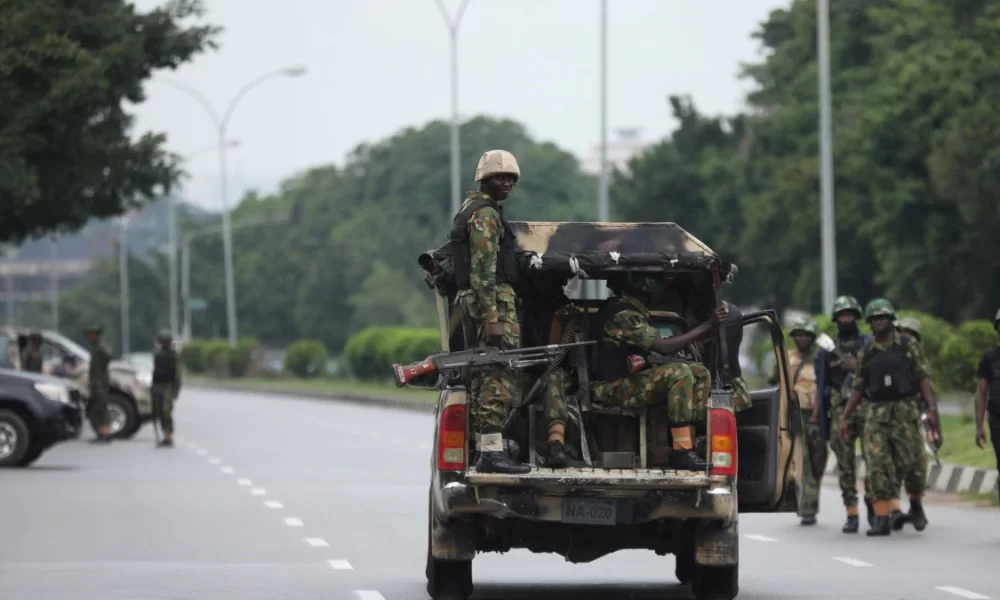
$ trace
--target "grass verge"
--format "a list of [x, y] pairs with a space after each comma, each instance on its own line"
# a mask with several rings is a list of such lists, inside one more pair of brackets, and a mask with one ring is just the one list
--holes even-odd
[[218, 378], [199, 375], [187, 375], [184, 380], [193, 384], [202, 383], [243, 387], [265, 390], [283, 390], [299, 392], [315, 392], [325, 394], [353, 394], [434, 402], [437, 397], [436, 391], [407, 388], [398, 388], [391, 384], [371, 383], [340, 379], [260, 378]]
[[995, 469], [997, 463], [989, 441], [985, 449], [979, 449], [975, 442], [975, 425], [974, 416], [967, 414], [961, 415], [941, 415], [941, 422], [944, 441], [939, 453], [940, 460], [944, 462], [982, 468]]

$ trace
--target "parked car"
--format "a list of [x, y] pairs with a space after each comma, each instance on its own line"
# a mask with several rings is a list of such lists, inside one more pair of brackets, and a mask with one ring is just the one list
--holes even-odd
[[[108, 402], [109, 422], [112, 436], [116, 438], [132, 438], [144, 424], [152, 419], [152, 400], [151, 396], [152, 368], [142, 363], [131, 363], [115, 360], [110, 363], [111, 387]], [[47, 374], [72, 380], [78, 384], [86, 401], [88, 370], [90, 352], [61, 333], [42, 329], [44, 364], [43, 371]], [[20, 369], [19, 348], [32, 330], [25, 328], [0, 326], [0, 368]]]
[[83, 396], [79, 386], [65, 379], [8, 369], [0, 369], [0, 467], [26, 467], [38, 459], [42, 453], [57, 443], [78, 437], [82, 428], [83, 410]]

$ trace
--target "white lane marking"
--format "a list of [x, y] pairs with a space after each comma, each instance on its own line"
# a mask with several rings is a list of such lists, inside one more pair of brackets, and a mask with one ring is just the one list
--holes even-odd
[[422, 450], [426, 450], [430, 449], [430, 444], [426, 443], [423, 442], [418, 444], [418, 448]]
[[380, 436], [381, 435], [377, 432], [371, 432], [371, 437], [374, 439], [378, 439]]
[[353, 570], [353, 568], [348, 561], [344, 560], [329, 560], [328, 562], [331, 567], [335, 570]]
[[355, 434], [359, 434], [361, 431], [361, 429], [357, 427], [351, 427], [350, 430], [351, 433]]
[[361, 600], [385, 600], [383, 596], [377, 591], [359, 591], [357, 592]]
[[234, 468], [230, 466], [224, 466], [220, 469], [222, 473], [227, 474], [233, 474], [234, 472]]
[[201, 449], [197, 450], [197, 455], [200, 456], [206, 456], [208, 453], [208, 451], [204, 449]]
[[221, 463], [221, 459], [217, 457], [213, 457], [209, 458], [209, 463], [212, 464], [219, 464]]
[[306, 543], [314, 547], [327, 547], [330, 545], [326, 541], [321, 538], [305, 538]]
[[251, 494], [255, 496], [262, 496], [266, 495], [266, 490], [263, 488], [255, 488], [251, 490]]
[[856, 567], [873, 567], [873, 565], [869, 563], [856, 559], [848, 557], [833, 557], [833, 561], [834, 560]]
[[283, 504], [281, 502], [273, 500], [269, 500], [269, 501], [264, 502], [264, 505], [272, 509], [278, 509], [283, 508]]
[[237, 484], [244, 487], [251, 486], [253, 482], [249, 479], [245, 478], [241, 478], [237, 480]]
[[972, 600], [992, 600], [991, 597], [983, 595], [960, 588], [949, 586], [938, 586], [936, 589], [943, 591], [965, 598]]
[[758, 541], [765, 542], [777, 542], [777, 539], [762, 535], [758, 534], [748, 534], [744, 537]]
[[294, 517], [287, 517], [284, 519], [284, 523], [290, 527], [302, 527], [304, 524], [302, 520], [298, 518]]
[[395, 438], [394, 439], [394, 443], [398, 445], [403, 445], [405, 442], [406, 441], [402, 438], [397, 437]]

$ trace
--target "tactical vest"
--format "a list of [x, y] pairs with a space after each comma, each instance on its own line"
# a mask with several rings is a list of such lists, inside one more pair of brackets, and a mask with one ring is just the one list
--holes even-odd
[[806, 409], [812, 409], [815, 403], [817, 387], [814, 357], [810, 356], [807, 360], [803, 360], [802, 352], [795, 350], [788, 353], [789, 366], [792, 376], [792, 387], [798, 397], [800, 407]]
[[908, 338], [900, 337], [900, 344], [892, 344], [888, 349], [875, 350], [873, 343], [869, 343], [864, 356], [864, 365], [867, 369], [865, 384], [868, 398], [874, 402], [901, 400], [913, 396], [918, 390], [918, 384], [913, 371], [913, 367], [907, 354], [910, 343]]
[[460, 290], [470, 289], [471, 258], [468, 225], [470, 218], [476, 210], [484, 206], [490, 206], [497, 211], [503, 229], [497, 255], [497, 266], [495, 276], [495, 284], [506, 284], [515, 283], [518, 275], [515, 237], [500, 205], [491, 199], [477, 197], [461, 210], [454, 220], [449, 237], [451, 241], [455, 283]]
[[[846, 340], [839, 338], [836, 341], [838, 349], [842, 354], [849, 354], [856, 357], [866, 341], [864, 336], [858, 336]], [[846, 379], [849, 374], [839, 369], [828, 369], [828, 379], [827, 386], [839, 392], [842, 388]]]
[[991, 379], [989, 388], [988, 403], [988, 409], [993, 417], [1000, 419], [1000, 348], [994, 348], [987, 353], [991, 366]]
[[614, 381], [626, 378], [629, 374], [628, 365], [628, 357], [634, 355], [648, 357], [649, 353], [645, 350], [633, 345], [612, 344], [605, 337], [604, 333], [605, 325], [618, 314], [628, 310], [635, 310], [635, 306], [624, 298], [616, 296], [608, 299], [603, 303], [595, 316], [591, 321], [589, 336], [590, 340], [596, 341], [593, 352], [590, 371], [590, 378], [592, 382], [603, 381]]
[[177, 369], [177, 360], [176, 353], [172, 350], [159, 350], [154, 356], [154, 360], [153, 383], [166, 383], [171, 384], [176, 381]]

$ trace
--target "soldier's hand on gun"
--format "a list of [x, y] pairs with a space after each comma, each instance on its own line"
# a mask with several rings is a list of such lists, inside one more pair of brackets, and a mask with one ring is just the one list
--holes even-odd
[[485, 333], [487, 344], [491, 346], [500, 347], [502, 343], [504, 331], [503, 324], [499, 322], [493, 322], [491, 323], [487, 323], [485, 329]]
[[985, 432], [983, 428], [977, 425], [976, 436], [976, 442], [977, 446], [981, 449], [985, 449], [986, 437]]
[[840, 362], [840, 366], [841, 370], [848, 372], [855, 372], [857, 367], [857, 358], [851, 355], [846, 355]]

